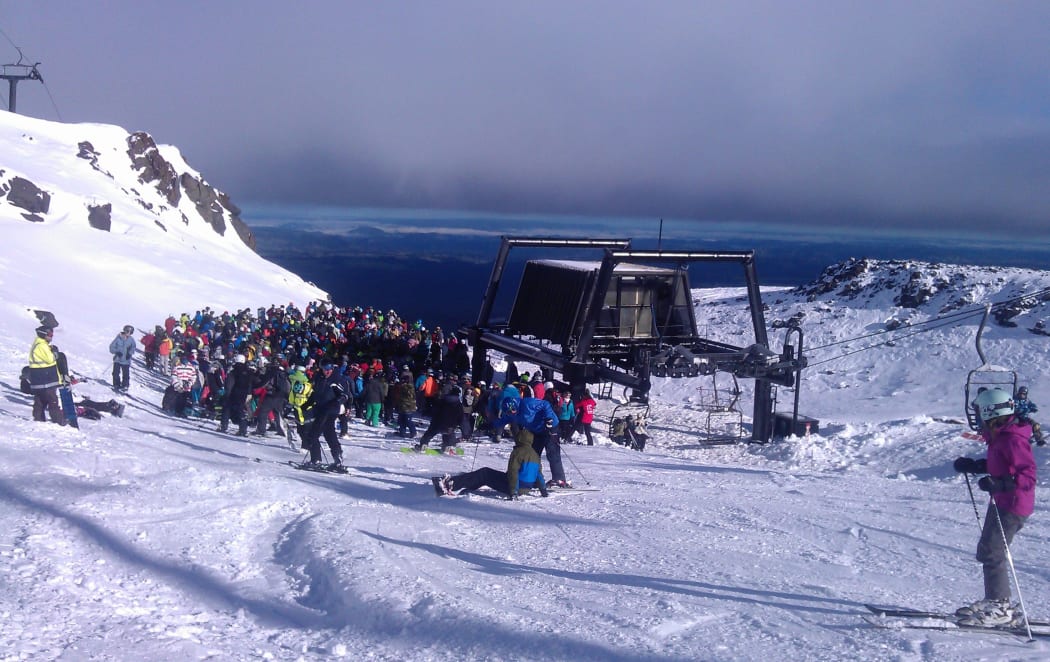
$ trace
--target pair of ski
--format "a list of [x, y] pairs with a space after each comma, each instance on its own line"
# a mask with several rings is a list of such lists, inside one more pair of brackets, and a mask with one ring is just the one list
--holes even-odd
[[[885, 607], [869, 604], [863, 605], [877, 617], [868, 620], [877, 627], [938, 630], [945, 631], [966, 631], [1013, 635], [1028, 638], [1028, 631], [1023, 623], [1013, 623], [1001, 625], [970, 625], [961, 623], [959, 617], [952, 613], [918, 610], [905, 608]], [[1035, 638], [1050, 638], [1050, 621], [1030, 619], [1031, 635]]]
[[[548, 497], [556, 497], [567, 496], [573, 494], [582, 494], [599, 491], [598, 488], [589, 487], [581, 488], [571, 488], [547, 487]], [[441, 482], [442, 477], [430, 477], [436, 493], [439, 497], [445, 496], [454, 498], [460, 496], [464, 496], [471, 493], [461, 493], [446, 494]], [[533, 488], [524, 494], [518, 495], [518, 499], [530, 500], [543, 498], [538, 489]], [[487, 491], [480, 493], [487, 496], [494, 494], [505, 497], [502, 493], [496, 492]]]
[[457, 446], [451, 446], [443, 450], [436, 448], [426, 448], [421, 450], [417, 450], [411, 446], [400, 447], [401, 453], [416, 453], [434, 456], [444, 455], [457, 456], [464, 456], [464, 449]]
[[339, 464], [315, 464], [307, 462], [289, 461], [287, 464], [298, 470], [309, 471], [317, 473], [340, 474], [344, 475], [349, 473], [348, 469], [345, 465]]

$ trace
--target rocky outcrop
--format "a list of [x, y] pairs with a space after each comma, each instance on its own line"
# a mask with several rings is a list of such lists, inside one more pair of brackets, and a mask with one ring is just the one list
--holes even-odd
[[214, 231], [220, 235], [224, 235], [226, 230], [223, 207], [219, 203], [218, 196], [214, 188], [189, 173], [183, 173], [180, 178], [181, 185], [190, 201], [194, 203], [197, 212], [205, 221], [209, 223]]
[[[188, 172], [177, 175], [174, 167], [162, 157], [152, 137], [143, 132], [136, 132], [128, 137], [128, 153], [132, 161], [132, 165], [139, 173], [139, 182], [152, 183], [173, 207], [178, 205], [183, 192], [193, 204], [198, 214], [217, 234], [224, 236], [227, 229], [227, 218], [241, 240], [254, 251], [256, 247], [254, 235], [239, 217], [240, 211], [229, 199], [226, 194], [216, 189], [200, 178]], [[189, 218], [183, 215], [184, 222], [189, 223]]]
[[[180, 220], [187, 226], [194, 225], [197, 215], [218, 235], [225, 236], [231, 225], [240, 240], [252, 250], [256, 250], [256, 240], [252, 232], [239, 216], [241, 212], [225, 193], [213, 187], [192, 171], [179, 174], [173, 162], [185, 169], [180, 159], [167, 160], [167, 147], [159, 147], [147, 132], [125, 134], [126, 153], [130, 163], [130, 173], [124, 170], [120, 144], [105, 143], [100, 151], [90, 140], [76, 142], [76, 158], [86, 161], [94, 171], [119, 182], [115, 190], [108, 182], [96, 190], [87, 200], [76, 205], [86, 210], [86, 219], [90, 227], [108, 232], [112, 229], [114, 206], [120, 215], [126, 204], [136, 204], [151, 215], [158, 228], [167, 233], [167, 226]], [[42, 223], [46, 221], [53, 195], [68, 196], [64, 190], [46, 192], [24, 176], [0, 171], [0, 201], [18, 208], [26, 220]], [[72, 174], [79, 172], [89, 180], [95, 175], [73, 168]], [[144, 186], [132, 185], [132, 177]], [[202, 227], [191, 232], [207, 232]], [[193, 206], [184, 204], [183, 195]], [[104, 170], [103, 164], [108, 165], [113, 171]]]
[[237, 206], [233, 204], [228, 195], [189, 173], [183, 173], [180, 179], [181, 185], [186, 194], [187, 198], [193, 202], [197, 211], [204, 220], [209, 223], [214, 231], [223, 236], [227, 230], [226, 221], [227, 216], [237, 235], [247, 245], [255, 251], [255, 238], [246, 224], [239, 218], [240, 210]]
[[250, 248], [254, 251], [256, 248], [256, 239], [253, 233], [247, 224], [242, 221], [238, 216], [231, 219], [231, 224], [234, 228], [239, 238]]
[[22, 217], [32, 222], [44, 222], [43, 214], [47, 214], [50, 207], [51, 196], [29, 180], [15, 175], [10, 181], [9, 185], [0, 189], [0, 197], [5, 194], [9, 203], [25, 211]]
[[240, 239], [249, 247], [254, 251], [256, 248], [256, 239], [249, 227], [240, 217], [241, 210], [232, 201], [226, 193], [218, 191], [218, 202], [229, 212], [230, 218], [230, 222]]
[[138, 180], [145, 184], [153, 184], [169, 203], [173, 207], [177, 206], [181, 197], [181, 192], [178, 182], [179, 178], [173, 166], [162, 157], [153, 138], [146, 132], [135, 132], [128, 136], [128, 154], [132, 162], [132, 168], [139, 172]]
[[111, 228], [111, 223], [112, 205], [108, 203], [96, 205], [88, 205], [88, 219], [89, 225], [93, 228], [109, 232]]
[[[1045, 311], [1050, 300], [1050, 291], [1032, 292], [1023, 286], [1024, 278], [1004, 267], [977, 267], [902, 260], [877, 260], [852, 258], [826, 268], [819, 278], [794, 290], [796, 294], [803, 295], [810, 301], [833, 298], [839, 301], [857, 301], [859, 305], [882, 298], [890, 301], [902, 311], [886, 322], [887, 329], [895, 329], [910, 324], [911, 315], [903, 311], [923, 310], [928, 314], [941, 315], [981, 305], [987, 291], [997, 291], [1012, 298], [995, 303], [991, 317], [1001, 326], [1018, 326], [1016, 318], [1037, 309]], [[1038, 318], [1029, 320], [1033, 333], [1046, 333], [1046, 323]], [[1037, 310], [1037, 316], [1046, 314]]]

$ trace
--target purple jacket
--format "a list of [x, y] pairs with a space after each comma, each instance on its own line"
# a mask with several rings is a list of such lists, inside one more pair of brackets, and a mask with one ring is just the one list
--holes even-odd
[[987, 465], [988, 473], [994, 477], [1012, 476], [1017, 484], [1013, 491], [993, 493], [993, 499], [999, 508], [1023, 517], [1029, 517], [1034, 510], [1036, 475], [1036, 465], [1029, 440], [1032, 433], [1031, 426], [1018, 422], [1014, 419], [998, 431], [988, 442]]

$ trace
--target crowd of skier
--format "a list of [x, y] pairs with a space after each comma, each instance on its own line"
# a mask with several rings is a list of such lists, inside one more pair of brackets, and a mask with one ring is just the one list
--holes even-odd
[[[560, 443], [572, 443], [578, 432], [593, 446], [592, 425], [596, 403], [587, 390], [573, 398], [567, 386], [537, 374], [519, 373], [511, 361], [501, 383], [492, 380], [496, 371], [487, 363], [484, 375], [472, 376], [470, 355], [464, 342], [438, 327], [429, 330], [420, 319], [410, 323], [395, 312], [366, 307], [342, 308], [314, 301], [301, 310], [292, 305], [218, 313], [208, 308], [168, 318], [140, 337], [145, 367], [166, 379], [162, 408], [172, 416], [216, 419], [220, 432], [264, 436], [271, 432], [286, 436], [284, 425], [290, 425], [310, 456], [307, 465], [332, 469], [342, 466], [344, 454], [342, 443], [355, 419], [370, 427], [387, 427], [395, 435], [409, 441], [423, 431], [412, 449], [425, 452], [436, 437], [442, 451], [449, 451], [460, 442], [481, 439], [499, 442], [505, 435], [515, 439], [522, 428], [530, 430], [536, 451], [546, 453], [551, 466], [552, 484], [568, 485], [561, 462]], [[125, 345], [127, 326], [109, 347], [114, 358], [113, 389], [125, 392], [126, 373], [120, 363], [135, 353]], [[326, 442], [331, 461], [324, 463], [321, 440]]]

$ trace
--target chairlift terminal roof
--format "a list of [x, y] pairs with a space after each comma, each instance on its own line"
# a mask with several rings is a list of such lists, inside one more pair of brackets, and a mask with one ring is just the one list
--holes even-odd
[[[593, 260], [574, 260], [541, 259], [528, 261], [530, 262], [568, 270], [588, 272], [593, 272], [600, 269], [602, 262]], [[674, 269], [649, 265], [630, 263], [619, 263], [614, 266], [614, 273], [649, 273], [655, 275], [661, 275], [674, 273]]]

